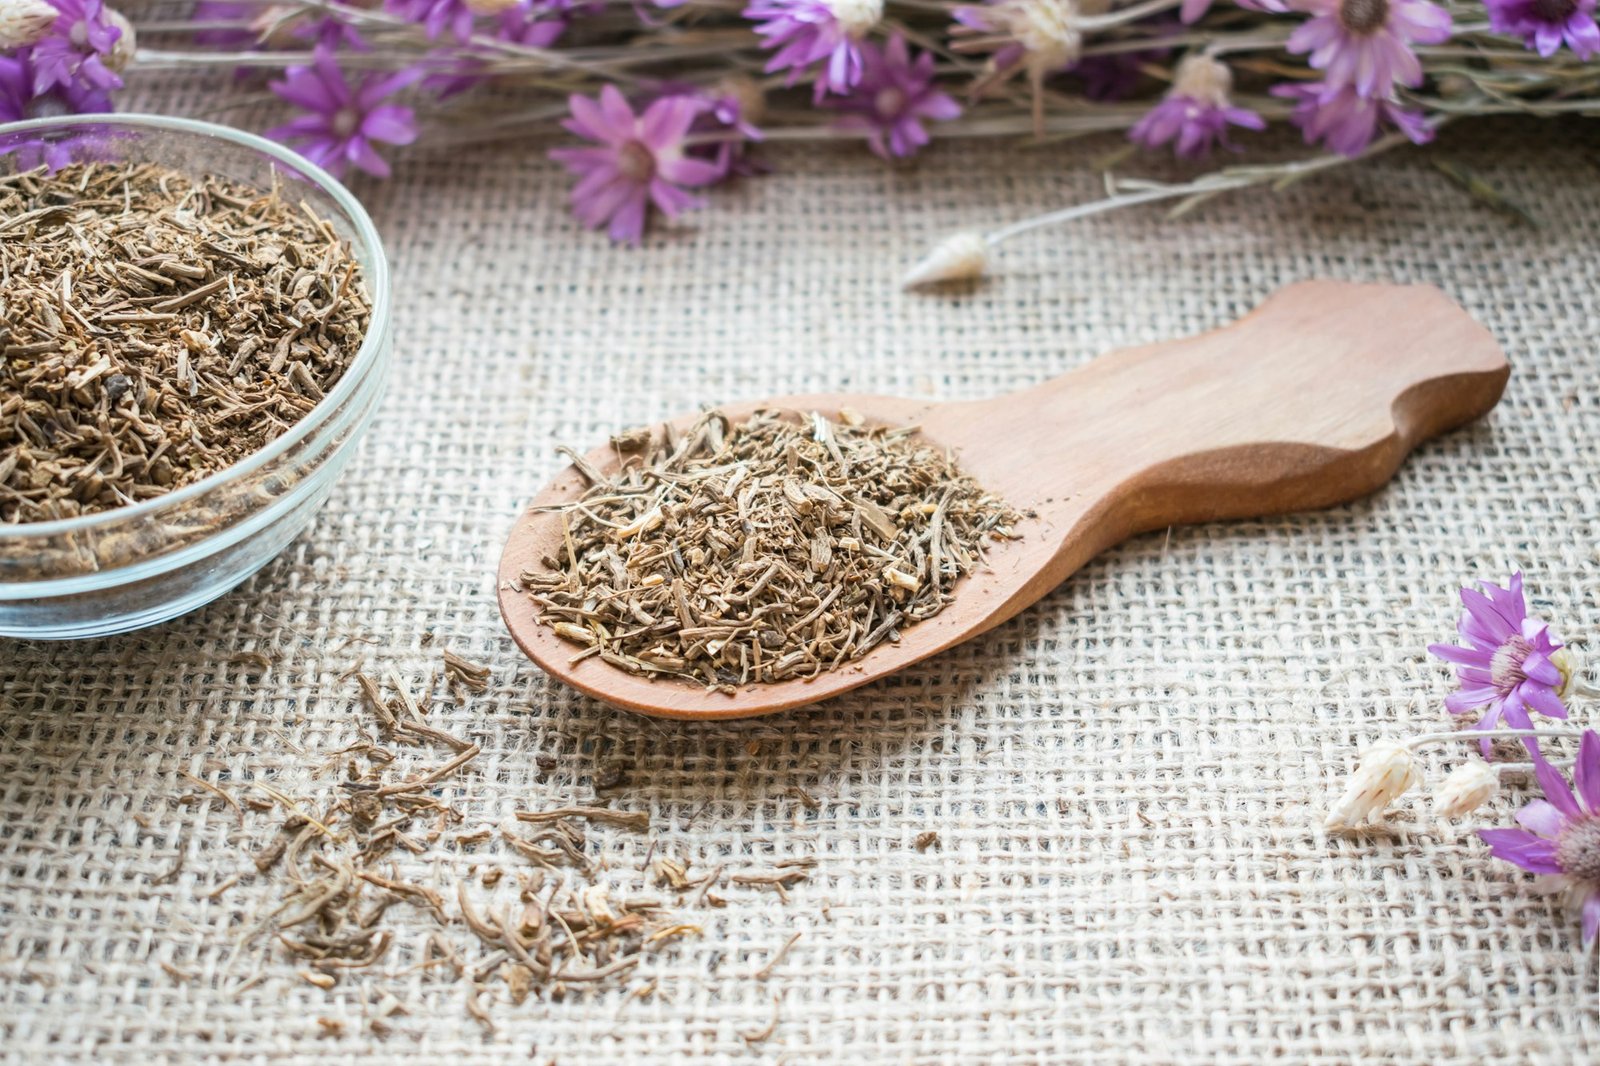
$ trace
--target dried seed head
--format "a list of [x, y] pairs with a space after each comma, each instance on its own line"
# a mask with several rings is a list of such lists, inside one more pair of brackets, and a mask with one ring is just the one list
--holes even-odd
[[902, 286], [906, 288], [977, 279], [984, 274], [988, 266], [989, 244], [982, 234], [972, 231], [964, 231], [950, 235], [933, 248], [931, 252], [914, 266], [903, 279]]
[[119, 12], [108, 7], [104, 9], [104, 20], [114, 28], [120, 30], [120, 35], [103, 59], [104, 65], [114, 73], [122, 73], [133, 59], [137, 50], [137, 39], [134, 27], [128, 19]]
[[883, 0], [826, 0], [826, 5], [849, 37], [859, 40], [877, 26], [883, 15]]
[[53, 6], [43, 0], [0, 0], [0, 52], [30, 47], [47, 36], [59, 13]]
[[1171, 95], [1188, 97], [1212, 108], [1222, 108], [1228, 106], [1233, 80], [1230, 68], [1225, 64], [1205, 54], [1191, 54], [1180, 62], [1175, 72]]
[[1434, 796], [1434, 810], [1441, 818], [1459, 818], [1477, 809], [1497, 795], [1499, 784], [1498, 772], [1485, 761], [1473, 759], [1458, 767], [1449, 775]]
[[1421, 776], [1411, 749], [1401, 741], [1383, 741], [1367, 750], [1363, 755], [1343, 794], [1330, 810], [1324, 822], [1325, 829], [1351, 828], [1381, 813], [1388, 804], [1420, 782]]

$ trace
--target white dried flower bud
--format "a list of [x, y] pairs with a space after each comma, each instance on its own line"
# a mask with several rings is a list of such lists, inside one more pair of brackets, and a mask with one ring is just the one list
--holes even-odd
[[1411, 749], [1403, 743], [1395, 741], [1383, 741], [1367, 750], [1363, 755], [1343, 794], [1330, 810], [1324, 822], [1325, 829], [1350, 828], [1379, 814], [1391, 802], [1421, 781], [1421, 775]]
[[1475, 810], [1492, 799], [1499, 790], [1499, 775], [1487, 762], [1473, 758], [1460, 766], [1449, 775], [1434, 796], [1435, 813], [1442, 818], [1458, 818]]
[[43, 0], [0, 0], [0, 52], [29, 47], [37, 43], [47, 36], [59, 13], [53, 6]]
[[901, 284], [907, 288], [952, 281], [977, 279], [983, 275], [988, 266], [989, 244], [982, 234], [972, 231], [964, 231], [953, 234], [942, 241], [909, 271]]
[[1171, 95], [1188, 97], [1213, 108], [1222, 108], [1229, 105], [1233, 81], [1231, 70], [1227, 65], [1207, 55], [1196, 53], [1185, 57], [1178, 65], [1175, 72]]
[[120, 73], [125, 70], [134, 57], [137, 49], [137, 38], [135, 30], [130, 21], [119, 12], [110, 8], [104, 8], [104, 19], [107, 24], [121, 31], [118, 38], [103, 60], [104, 65], [114, 73]]
[[883, 0], [825, 0], [825, 4], [849, 37], [858, 40], [866, 36], [881, 21], [883, 13]]

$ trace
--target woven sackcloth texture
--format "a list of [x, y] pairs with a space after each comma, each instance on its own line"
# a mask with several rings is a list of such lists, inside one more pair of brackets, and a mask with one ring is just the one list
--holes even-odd
[[[0, 1059], [8, 1063], [382, 1061], [422, 1064], [719, 1062], [1578, 1063], [1600, 1050], [1596, 962], [1579, 949], [1577, 921], [1469, 834], [1406, 799], [1383, 832], [1326, 834], [1320, 820], [1361, 747], [1386, 734], [1444, 727], [1449, 674], [1422, 649], [1453, 632], [1457, 584], [1526, 566], [1537, 609], [1579, 643], [1600, 617], [1593, 581], [1600, 516], [1600, 374], [1593, 327], [1600, 276], [1600, 175], [1592, 125], [1552, 126], [1529, 137], [1508, 125], [1451, 132], [1431, 155], [1463, 164], [1526, 206], [1541, 225], [1518, 225], [1463, 194], [1422, 153], [1400, 154], [1274, 193], [1242, 192], [1172, 222], [1140, 209], [1013, 241], [985, 285], [951, 297], [900, 293], [898, 272], [943, 234], [1098, 196], [1094, 163], [1115, 141], [1029, 150], [938, 144], [913, 166], [886, 169], [858, 150], [774, 150], [774, 174], [714, 194], [712, 208], [628, 251], [578, 227], [566, 208], [567, 179], [531, 144], [412, 153], [388, 182], [357, 182], [386, 239], [399, 293], [397, 373], [369, 438], [317, 522], [258, 577], [191, 617], [122, 638], [63, 644], [0, 642]], [[493, 597], [498, 548], [523, 503], [562, 463], [553, 448], [724, 400], [838, 389], [963, 399], [1029, 386], [1114, 348], [1196, 332], [1237, 317], [1282, 283], [1313, 276], [1437, 283], [1500, 339], [1516, 366], [1504, 402], [1486, 421], [1424, 446], [1375, 497], [1323, 513], [1149, 534], [1106, 554], [1009, 625], [826, 706], [741, 723], [679, 724], [618, 713], [548, 681], [505, 637]], [[311, 795], [334, 753], [373, 729], [348, 673], [359, 668], [423, 689], [446, 648], [492, 667], [487, 693], [435, 699], [430, 721], [482, 744], [479, 759], [440, 789], [477, 826], [529, 808], [599, 801], [652, 816], [648, 833], [593, 825], [588, 846], [617, 892], [660, 896], [702, 932], [676, 938], [616, 983], [488, 1005], [493, 1033], [466, 1015], [464, 985], [403, 964], [436, 921], [423, 906], [399, 905], [395, 957], [322, 991], [277, 947], [240, 938], [285, 892], [249, 864], [277, 816], [236, 813], [184, 773], [238, 796]], [[641, 871], [652, 848], [702, 874], [816, 859], [785, 901], [768, 886], [719, 883], [720, 907], [656, 887]], [[407, 874], [445, 888], [477, 866], [527, 867], [497, 846], [440, 846]], [[385, 1039], [371, 1031], [385, 993], [405, 1005]], [[161, 106], [201, 114], [208, 99], [179, 93]], [[1485, 812], [1486, 824], [1509, 822], [1514, 794]], [[1434, 780], [1461, 755], [1427, 756]]]

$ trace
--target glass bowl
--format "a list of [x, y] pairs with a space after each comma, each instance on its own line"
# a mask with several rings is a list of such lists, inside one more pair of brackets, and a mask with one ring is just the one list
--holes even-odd
[[192, 173], [209, 172], [269, 189], [275, 179], [291, 202], [302, 200], [346, 238], [363, 269], [372, 304], [371, 321], [361, 347], [347, 370], [311, 412], [264, 448], [235, 465], [165, 495], [113, 510], [62, 520], [0, 526], [0, 636], [43, 639], [83, 638], [122, 632], [168, 620], [219, 597], [269, 562], [305, 527], [329, 495], [383, 397], [392, 346], [391, 297], [387, 263], [371, 220], [355, 198], [327, 173], [286, 148], [244, 132], [204, 122], [150, 115], [103, 115], [47, 119], [0, 125], [0, 178], [45, 159], [59, 165], [63, 159], [154, 161]]

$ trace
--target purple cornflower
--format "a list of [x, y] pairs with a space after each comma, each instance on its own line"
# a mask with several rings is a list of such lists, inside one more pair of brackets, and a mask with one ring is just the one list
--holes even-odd
[[35, 94], [43, 94], [55, 87], [66, 88], [76, 81], [98, 90], [108, 90], [122, 87], [122, 80], [106, 63], [124, 32], [111, 21], [101, 0], [50, 0], [59, 14], [48, 35], [33, 45], [30, 51]]
[[1561, 773], [1535, 753], [1534, 770], [1546, 798], [1528, 803], [1514, 817], [1522, 828], [1479, 829], [1478, 834], [1496, 856], [1535, 874], [1561, 876], [1573, 900], [1581, 905], [1582, 942], [1587, 947], [1600, 931], [1600, 736], [1592, 730], [1584, 730], [1573, 774], [1576, 796]]
[[1425, 144], [1433, 138], [1435, 132], [1420, 112], [1405, 109], [1391, 98], [1364, 98], [1350, 85], [1330, 86], [1327, 82], [1313, 83], [1287, 83], [1274, 86], [1270, 91], [1272, 95], [1296, 101], [1290, 120], [1302, 129], [1306, 144], [1322, 142], [1333, 151], [1351, 157], [1359, 156], [1376, 136], [1380, 120], [1389, 122], [1416, 144]]
[[1595, 20], [1596, 0], [1486, 0], [1491, 27], [1494, 31], [1523, 37], [1527, 47], [1548, 58], [1565, 42], [1580, 59], [1587, 60], [1600, 52], [1600, 29]]
[[437, 39], [447, 28], [458, 41], [465, 42], [472, 36], [475, 13], [466, 0], [385, 0], [384, 9], [391, 14], [422, 26], [430, 40]]
[[[1446, 699], [1446, 708], [1453, 714], [1482, 713], [1474, 729], [1494, 729], [1501, 719], [1514, 728], [1531, 728], [1528, 708], [1554, 718], [1565, 719], [1568, 713], [1560, 697], [1568, 679], [1563, 669], [1562, 646], [1551, 639], [1548, 623], [1529, 617], [1523, 589], [1523, 574], [1514, 573], [1506, 589], [1483, 581], [1481, 591], [1465, 588], [1460, 593], [1465, 609], [1458, 623], [1458, 632], [1468, 646], [1430, 644], [1429, 652], [1456, 665], [1462, 687]], [[1490, 745], [1486, 738], [1481, 745], [1487, 758]]]
[[681, 94], [659, 98], [637, 116], [619, 90], [610, 84], [603, 86], [598, 101], [574, 94], [570, 99], [572, 114], [562, 125], [596, 146], [553, 149], [549, 155], [580, 177], [572, 192], [573, 207], [580, 220], [591, 229], [609, 223], [609, 234], [614, 241], [637, 243], [642, 234], [648, 209], [652, 203], [670, 218], [700, 202], [682, 188], [708, 185], [719, 178], [716, 163], [686, 156], [684, 141], [692, 123], [707, 107], [705, 101]]
[[1310, 66], [1325, 71], [1329, 83], [1353, 86], [1362, 97], [1385, 98], [1395, 83], [1414, 87], [1422, 82], [1423, 70], [1411, 43], [1438, 44], [1449, 38], [1453, 24], [1447, 10], [1426, 0], [1292, 0], [1293, 9], [1313, 15], [1290, 34], [1285, 45], [1290, 53], [1309, 53]]
[[339, 67], [332, 50], [319, 46], [310, 66], [289, 66], [283, 80], [269, 83], [275, 94], [309, 112], [267, 132], [268, 136], [294, 144], [307, 158], [336, 175], [342, 175], [349, 163], [377, 177], [389, 177], [389, 164], [375, 151], [374, 142], [402, 145], [411, 143], [417, 137], [412, 109], [380, 101], [418, 79], [421, 71], [414, 69], [392, 74], [372, 73], [350, 81]]
[[829, 92], [845, 93], [862, 79], [862, 41], [882, 18], [882, 0], [754, 0], [743, 12], [744, 17], [758, 22], [753, 31], [764, 39], [763, 46], [777, 50], [764, 69], [769, 73], [790, 69], [788, 84], [795, 84], [812, 64], [822, 62], [815, 81], [815, 99], [819, 101]]
[[1189, 55], [1179, 62], [1169, 94], [1130, 130], [1130, 139], [1151, 150], [1173, 141], [1178, 157], [1192, 159], [1207, 156], [1217, 142], [1231, 150], [1238, 150], [1227, 138], [1227, 126], [1232, 125], [1254, 130], [1263, 130], [1267, 124], [1258, 113], [1231, 104], [1232, 73], [1226, 65], [1206, 55]]
[[827, 102], [827, 106], [848, 113], [834, 124], [839, 129], [866, 132], [869, 148], [882, 158], [909, 157], [930, 140], [922, 120], [949, 121], [962, 113], [958, 102], [934, 86], [934, 56], [925, 51], [912, 60], [904, 37], [896, 33], [882, 50], [870, 43], [863, 45], [863, 76], [849, 96]]

